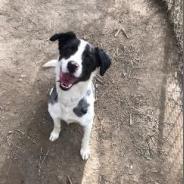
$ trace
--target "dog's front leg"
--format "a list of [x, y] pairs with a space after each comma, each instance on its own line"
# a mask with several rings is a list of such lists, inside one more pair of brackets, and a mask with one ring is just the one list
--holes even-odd
[[50, 136], [49, 140], [53, 142], [54, 141], [58, 139], [59, 137], [59, 136], [61, 129], [61, 123], [59, 118], [53, 118], [54, 126], [54, 127], [50, 135]]
[[84, 133], [82, 140], [81, 148], [80, 153], [83, 160], [87, 160], [90, 156], [90, 152], [89, 143], [92, 126], [92, 123], [89, 124], [84, 126], [83, 125]]

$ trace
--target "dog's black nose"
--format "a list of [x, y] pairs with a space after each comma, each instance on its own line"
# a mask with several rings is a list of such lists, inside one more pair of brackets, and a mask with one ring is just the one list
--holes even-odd
[[78, 69], [79, 65], [76, 63], [72, 63], [74, 62], [70, 61], [67, 66], [69, 72], [72, 73], [73, 73]]

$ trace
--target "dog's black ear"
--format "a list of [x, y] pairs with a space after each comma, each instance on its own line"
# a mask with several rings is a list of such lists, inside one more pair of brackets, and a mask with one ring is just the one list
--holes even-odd
[[110, 66], [111, 65], [111, 61], [110, 57], [106, 54], [104, 50], [97, 47], [96, 46], [95, 51], [97, 60], [98, 64], [98, 65], [100, 68], [100, 74], [102, 77]]
[[50, 39], [50, 41], [54, 41], [58, 40], [60, 44], [64, 45], [65, 44], [69, 41], [73, 39], [76, 39], [76, 37], [75, 33], [71, 32], [68, 32], [64, 33], [57, 33], [53, 35]]

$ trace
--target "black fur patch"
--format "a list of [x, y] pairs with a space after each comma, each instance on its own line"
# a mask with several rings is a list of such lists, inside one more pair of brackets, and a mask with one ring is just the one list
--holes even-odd
[[58, 40], [58, 43], [60, 56], [59, 60], [63, 58], [67, 59], [68, 58], [76, 52], [80, 43], [80, 40], [76, 37], [75, 33], [71, 32], [67, 32], [65, 33], [57, 33], [53, 35], [50, 39], [52, 41], [54, 41]]
[[56, 86], [54, 86], [52, 92], [49, 96], [49, 98], [48, 102], [52, 104], [56, 103], [58, 100], [58, 94], [56, 88]]
[[99, 66], [95, 56], [96, 56], [95, 54], [95, 50], [88, 45], [86, 45], [86, 47], [83, 53], [82, 58], [82, 74], [80, 78], [80, 81], [87, 81], [90, 77], [92, 72], [96, 70], [95, 69]]
[[98, 49], [100, 48], [96, 47], [95, 50], [97, 61], [99, 62], [100, 70], [100, 75], [103, 76], [108, 68], [109, 68], [111, 64], [111, 60], [109, 56], [107, 55], [103, 49]]
[[67, 59], [68, 58], [75, 53], [78, 49], [79, 43], [80, 45], [80, 40], [76, 39], [72, 39], [74, 40], [71, 40], [65, 44], [63, 46], [62, 43], [59, 43], [59, 49], [60, 55], [60, 59], [63, 58]]
[[85, 99], [84, 98], [80, 100], [77, 106], [77, 107], [74, 108], [73, 111], [78, 117], [81, 117], [87, 113], [88, 107], [89, 105]]
[[87, 96], [90, 96], [91, 94], [91, 90], [87, 90]]

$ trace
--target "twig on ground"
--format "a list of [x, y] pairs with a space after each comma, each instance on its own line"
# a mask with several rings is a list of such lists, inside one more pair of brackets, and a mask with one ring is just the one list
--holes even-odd
[[30, 140], [35, 144], [39, 144], [34, 140], [28, 135], [27, 135], [22, 131], [18, 129], [16, 129], [13, 131], [9, 131], [9, 133], [13, 133], [15, 131], [19, 133], [26, 137], [26, 138]]
[[117, 46], [116, 51], [116, 55], [118, 58], [119, 54], [119, 48]]
[[129, 39], [129, 37], [126, 32], [124, 28], [122, 27], [121, 26], [121, 30], [127, 39]]
[[146, 142], [148, 147], [148, 150], [150, 158], [154, 157], [153, 156], [151, 149], [149, 139], [150, 141], [150, 138], [146, 138]]
[[67, 177], [67, 184], [72, 184], [71, 178], [68, 176]]
[[122, 32], [128, 40], [129, 38], [129, 37], [126, 32], [124, 28], [121, 26], [116, 32], [114, 36], [115, 37], [117, 37], [120, 32], [121, 30]]
[[100, 84], [104, 84], [103, 83], [102, 77], [101, 77], [98, 75], [97, 74], [96, 81], [99, 82]]
[[42, 160], [43, 149], [41, 146], [40, 157], [38, 167], [38, 174], [40, 177], [42, 166], [43, 164], [46, 159], [47, 155], [48, 157], [49, 150], [47, 150], [47, 151], [44, 155]]
[[41, 169], [41, 163], [42, 157], [42, 153], [43, 151], [41, 146], [40, 153], [39, 161], [38, 168], [38, 174], [40, 177]]
[[101, 122], [101, 118], [97, 115], [95, 116], [99, 122]]
[[130, 114], [129, 119], [129, 124], [130, 126], [133, 125], [132, 114]]
[[47, 150], [46, 154], [44, 156], [41, 164], [43, 164], [47, 156], [48, 156], [49, 150]]
[[114, 37], [117, 37], [119, 33], [121, 30], [121, 28], [119, 28], [115, 34]]

